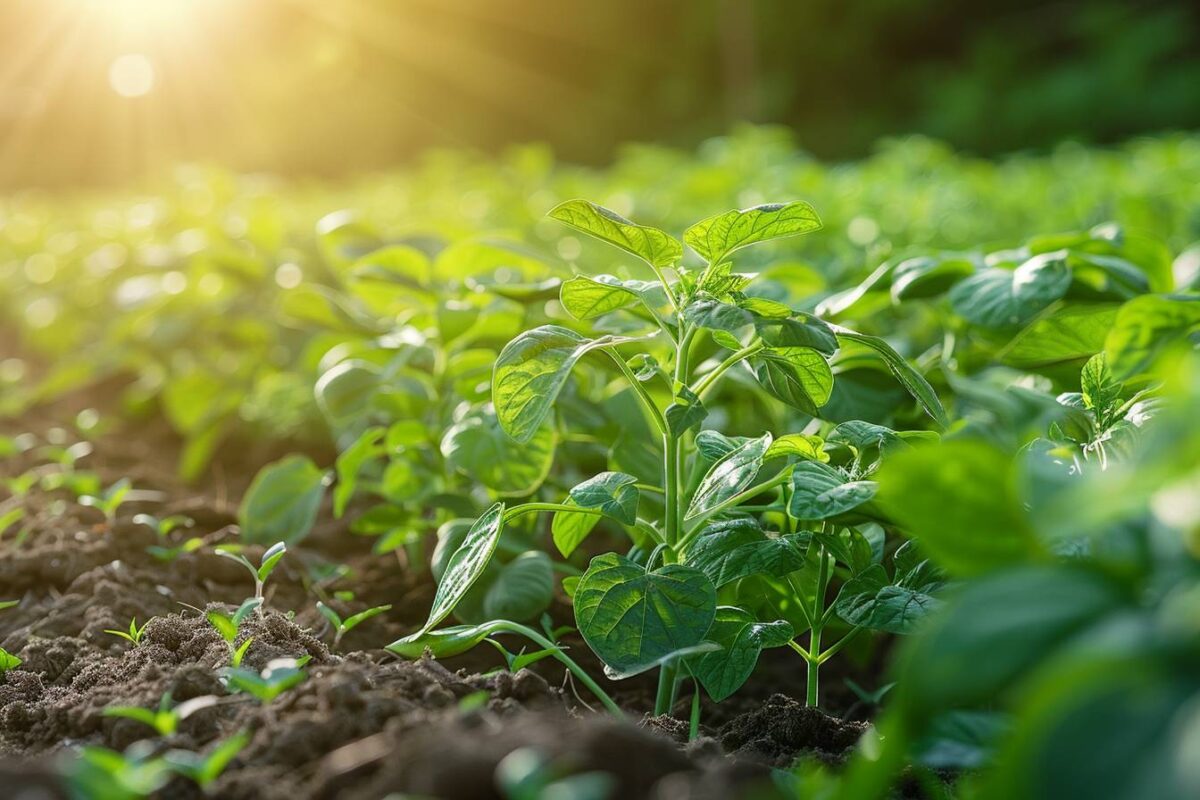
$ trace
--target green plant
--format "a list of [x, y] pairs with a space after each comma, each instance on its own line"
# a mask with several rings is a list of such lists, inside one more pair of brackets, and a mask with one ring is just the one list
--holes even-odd
[[270, 661], [261, 672], [245, 669], [234, 669], [228, 672], [226, 679], [229, 686], [232, 690], [248, 693], [264, 705], [269, 704], [280, 695], [306, 680], [307, 675], [302, 666], [308, 658], [302, 660], [286, 658]]
[[215, 549], [217, 554], [235, 561], [243, 566], [252, 576], [255, 586], [254, 598], [259, 601], [257, 608], [261, 615], [264, 596], [264, 585], [287, 551], [286, 543], [281, 541], [273, 545], [263, 552], [257, 567], [244, 555], [232, 546], [222, 546]]
[[131, 706], [111, 706], [104, 709], [103, 715], [107, 717], [115, 717], [131, 719], [142, 723], [154, 729], [161, 737], [172, 736], [178, 728], [179, 723], [195, 712], [214, 706], [218, 701], [218, 697], [209, 695], [194, 698], [179, 704], [175, 704], [169, 692], [164, 694], [157, 709], [149, 709]]
[[0, 676], [20, 666], [22, 662], [19, 658], [9, 653], [0, 647]]
[[154, 748], [147, 743], [137, 742], [123, 754], [103, 747], [89, 746], [81, 749], [77, 758], [67, 767], [67, 783], [73, 800], [141, 800], [162, 788], [170, 779], [171, 767], [160, 757], [154, 755]]
[[117, 510], [125, 501], [132, 490], [131, 482], [126, 478], [122, 478], [110, 486], [98, 495], [86, 494], [79, 497], [80, 504], [95, 508], [103, 513], [107, 524], [111, 526], [115, 522]]
[[166, 752], [163, 757], [164, 762], [175, 772], [189, 779], [207, 792], [211, 786], [224, 772], [232, 761], [241, 753], [251, 740], [251, 734], [247, 731], [242, 731], [218, 743], [207, 754], [175, 749]]
[[161, 519], [149, 514], [137, 514], [132, 519], [133, 523], [150, 527], [156, 534], [160, 544], [146, 546], [146, 552], [158, 560], [165, 562], [173, 561], [181, 555], [197, 551], [204, 546], [204, 538], [193, 536], [174, 546], [170, 545], [170, 536], [173, 531], [192, 528], [195, 522], [189, 517], [179, 514], [171, 515]]
[[[711, 399], [720, 380], [744, 368], [763, 392], [812, 419], [832, 397], [834, 377], [829, 361], [839, 351], [879, 362], [939, 425], [947, 421], [939, 399], [924, 377], [882, 340], [833, 325], [779, 302], [749, 293], [754, 277], [733, 272], [730, 255], [754, 243], [817, 230], [821, 223], [808, 203], [771, 205], [717, 215], [690, 227], [683, 238], [705, 262], [697, 269], [682, 266], [683, 246], [663, 231], [639, 225], [586, 201], [569, 201], [552, 210], [551, 217], [634, 255], [650, 266], [656, 281], [577, 276], [561, 284], [560, 305], [577, 320], [596, 323], [619, 311], [633, 318], [630, 333], [589, 338], [570, 328], [549, 324], [521, 334], [503, 349], [493, 370], [492, 391], [497, 421], [516, 442], [528, 442], [553, 422], [551, 411], [575, 367], [595, 353], [623, 378], [660, 445], [657, 468], [640, 475], [608, 470], [576, 485], [562, 502], [497, 503], [476, 520], [448, 561], [426, 625], [392, 649], [412, 652], [437, 639], [436, 627], [459, 605], [488, 566], [505, 527], [524, 514], [553, 512], [553, 543], [569, 558], [603, 517], [622, 526], [633, 541], [631, 552], [597, 555], [579, 580], [569, 579], [578, 630], [615, 679], [658, 668], [661, 675], [655, 713], [669, 712], [683, 677], [693, 674], [715, 699], [727, 697], [748, 679], [763, 648], [789, 645], [808, 662], [810, 704], [817, 703], [819, 667], [863, 628], [903, 631], [934, 604], [935, 573], [909, 549], [900, 554], [891, 576], [881, 565], [882, 529], [860, 527], [879, 513], [862, 514], [876, 487], [867, 477], [889, 449], [905, 447], [912, 435], [865, 423], [844, 423], [823, 438], [807, 434], [725, 437], [713, 431], [694, 432], [710, 414]], [[491, 632], [516, 632], [533, 639], [532, 630], [499, 620], [489, 625], [451, 629], [437, 644], [481, 641]], [[825, 648], [821, 637], [836, 613], [851, 627], [844, 638]], [[827, 606], [829, 589], [839, 562], [846, 577], [839, 598]], [[693, 376], [695, 356], [704, 346], [717, 355], [710, 367]], [[739, 606], [718, 605], [718, 590], [735, 586]], [[645, 491], [663, 500], [649, 505], [653, 518], [638, 516]], [[783, 528], [771, 533], [760, 522], [768, 514]], [[797, 629], [810, 633], [807, 649], [794, 642]], [[617, 350], [637, 346], [632, 359]], [[781, 494], [764, 505], [751, 502]]]
[[326, 486], [332, 478], [332, 473], [320, 470], [308, 457], [290, 456], [265, 467], [256, 475], [245, 495], [238, 511], [238, 517], [242, 538], [251, 543], [262, 544], [277, 542], [281, 544], [295, 543], [306, 537], [312, 528]]
[[131, 621], [127, 631], [112, 629], [106, 629], [104, 632], [124, 639], [132, 643], [135, 647], [139, 646], [147, 625], [154, 619], [148, 619], [139, 629], [135, 616]]
[[237, 642], [240, 629], [246, 618], [251, 612], [261, 607], [262, 603], [262, 598], [250, 598], [243, 602], [233, 614], [228, 614], [216, 609], [211, 609], [204, 613], [209, 622], [229, 645], [231, 656], [231, 665], [235, 668], [240, 667], [245, 654], [253, 641], [253, 637], [246, 637], [239, 646]]
[[14, 600], [10, 601], [0, 601], [0, 610], [4, 610], [10, 608], [18, 606], [21, 602], [18, 600]]
[[390, 604], [370, 608], [352, 615], [343, 620], [335, 610], [324, 603], [319, 601], [316, 608], [329, 622], [333, 627], [335, 634], [332, 645], [333, 649], [337, 648], [343, 636], [363, 622], [392, 609]]

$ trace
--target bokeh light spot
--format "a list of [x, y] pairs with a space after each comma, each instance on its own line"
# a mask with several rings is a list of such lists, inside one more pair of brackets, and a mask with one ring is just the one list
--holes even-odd
[[122, 97], [133, 98], [144, 96], [153, 89], [156, 78], [156, 71], [152, 62], [145, 55], [134, 53], [121, 55], [113, 61], [109, 69], [109, 83], [113, 90]]

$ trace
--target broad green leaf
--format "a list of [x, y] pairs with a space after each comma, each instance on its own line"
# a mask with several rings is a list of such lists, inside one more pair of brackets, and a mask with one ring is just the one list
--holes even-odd
[[1010, 457], [988, 443], [966, 440], [956, 440], [892, 454], [875, 476], [880, 486], [878, 503], [933, 559], [953, 573], [970, 575], [1035, 557], [1040, 550], [1028, 523]]
[[351, 426], [370, 412], [372, 399], [383, 383], [380, 367], [362, 360], [348, 360], [337, 364], [322, 374], [316, 383], [314, 390], [318, 407], [334, 429]]
[[897, 263], [892, 273], [891, 294], [894, 302], [899, 302], [904, 299], [911, 299], [938, 295], [950, 288], [957, 281], [974, 273], [974, 264], [967, 258], [920, 256]]
[[1035, 255], [1013, 270], [995, 267], [973, 275], [955, 286], [948, 295], [955, 311], [970, 322], [989, 328], [1011, 328], [1025, 323], [1065, 294], [1071, 283], [1071, 271], [1067, 264], [1065, 250]]
[[875, 351], [882, 359], [893, 375], [918, 402], [931, 417], [943, 428], [949, 424], [945, 411], [938, 396], [925, 378], [885, 341], [881, 338], [862, 334], [842, 328], [837, 328], [838, 339], [845, 339], [859, 343]]
[[700, 644], [711, 625], [716, 612], [716, 591], [708, 577], [697, 569], [679, 565], [667, 565], [651, 571], [613, 552], [595, 557], [574, 591], [575, 624], [591, 649], [614, 671], [628, 675], [653, 666], [662, 659], [682, 649]]
[[742, 247], [767, 240], [807, 233], [821, 228], [822, 224], [815, 210], [807, 202], [798, 201], [784, 204], [766, 204], [742, 210], [729, 211], [706, 219], [688, 228], [684, 236], [685, 242], [710, 263], [720, 262], [727, 255]]
[[266, 466], [255, 476], [239, 508], [238, 516], [242, 539], [260, 544], [295, 543], [306, 537], [314, 524], [328, 478], [328, 473], [320, 469], [308, 457], [292, 455]]
[[875, 630], [900, 634], [910, 633], [918, 623], [940, 606], [940, 601], [926, 592], [894, 584], [889, 579], [882, 565], [874, 564], [853, 577], [844, 584], [834, 605], [835, 613], [849, 624]]
[[837, 351], [839, 344], [834, 328], [816, 316], [804, 313], [798, 313], [788, 319], [756, 319], [756, 331], [766, 345], [775, 348], [806, 347], [811, 348], [827, 356], [833, 355]]
[[767, 623], [758, 622], [748, 612], [736, 607], [720, 606], [707, 637], [720, 645], [720, 650], [689, 659], [688, 665], [713, 700], [719, 702], [736, 692], [751, 676], [763, 649], [784, 646], [794, 637], [795, 632], [791, 624], [784, 620]]
[[1104, 348], [1105, 340], [1115, 321], [1118, 307], [1114, 304], [1080, 304], [1072, 303], [1052, 313], [1041, 316], [1021, 331], [997, 356], [1006, 364], [1021, 369], [1030, 369], [1086, 359]]
[[805, 460], [811, 460], [825, 462], [829, 462], [829, 454], [824, 451], [824, 443], [819, 436], [804, 434], [788, 434], [777, 438], [773, 441], [764, 458], [769, 459], [777, 457], [793, 457]]
[[553, 462], [557, 437], [549, 419], [545, 419], [533, 435], [525, 442], [516, 441], [502, 430], [494, 412], [489, 408], [480, 408], [469, 413], [447, 430], [441, 441], [440, 448], [448, 466], [459, 471], [502, 496], [521, 496], [529, 494], [539, 487], [545, 479]]
[[708, 411], [698, 396], [687, 387], [681, 387], [674, 400], [667, 408], [664, 413], [664, 418], [669, 432], [676, 437], [680, 437], [689, 430], [703, 423], [708, 415]]
[[738, 306], [760, 318], [780, 320], [792, 317], [795, 313], [788, 305], [768, 298], [756, 297], [745, 297], [737, 301]]
[[504, 565], [488, 586], [483, 599], [484, 614], [490, 619], [501, 619], [523, 622], [535, 619], [547, 609], [553, 597], [553, 571], [550, 559], [544, 552], [528, 550]]
[[1146, 370], [1161, 351], [1200, 327], [1200, 297], [1193, 295], [1147, 295], [1130, 300], [1119, 309], [1113, 326], [1107, 336], [1104, 347], [1110, 368], [1118, 380], [1125, 380]]
[[366, 463], [382, 455], [386, 451], [382, 444], [385, 432], [382, 427], [373, 427], [368, 429], [349, 447], [339, 454], [335, 466], [337, 482], [333, 492], [334, 512], [335, 517], [340, 519], [357, 488], [358, 477]]
[[710, 429], [700, 431], [696, 434], [695, 445], [699, 453], [705, 458], [711, 461], [717, 461], [748, 441], [748, 437], [730, 437]]
[[635, 476], [619, 472], [603, 472], [577, 485], [568, 493], [573, 502], [583, 508], [595, 509], [623, 524], [631, 525], [636, 522], [637, 511], [640, 494], [635, 485], [638, 481]]
[[756, 367], [756, 376], [760, 384], [772, 395], [783, 402], [811, 416], [817, 416], [819, 410], [828, 400], [832, 392], [834, 380], [832, 371], [825, 357], [816, 350], [806, 347], [778, 347], [765, 349], [752, 359]]
[[353, 264], [352, 273], [355, 279], [380, 284], [396, 285], [410, 289], [427, 287], [430, 282], [432, 269], [428, 256], [416, 248], [406, 245], [392, 245], [376, 250], [361, 257]]
[[756, 575], [780, 577], [804, 568], [808, 537], [799, 534], [776, 537], [768, 536], [753, 520], [735, 519], [715, 523], [706, 527], [687, 550], [685, 563], [704, 572], [718, 589], [729, 583]]
[[791, 515], [797, 519], [810, 520], [822, 520], [845, 513], [872, 499], [876, 492], [877, 487], [874, 481], [850, 481], [835, 468], [823, 463], [812, 461], [804, 461], [794, 465], [792, 476], [793, 492], [789, 508]]
[[713, 299], [702, 299], [689, 304], [683, 311], [684, 319], [691, 325], [707, 329], [735, 332], [752, 324], [754, 316], [739, 306]]
[[450, 614], [458, 603], [487, 568], [503, 530], [504, 503], [496, 503], [474, 522], [462, 543], [451, 555], [441, 576], [429, 616], [421, 631], [426, 632], [432, 629]]
[[671, 664], [676, 664], [689, 658], [720, 650], [720, 645], [714, 642], [706, 640], [693, 645], [683, 647], [665, 654], [647, 663], [640, 663], [628, 669], [616, 669], [606, 664], [603, 671], [607, 680], [618, 681], [627, 679], [643, 673], [651, 669]]
[[627, 338], [608, 336], [591, 340], [560, 326], [546, 325], [521, 334], [506, 345], [496, 363], [493, 374], [493, 401], [500, 424], [511, 437], [523, 443], [532, 439], [549, 412], [575, 364], [590, 350], [618, 345], [632, 340]]
[[769, 432], [759, 438], [751, 439], [712, 465], [696, 490], [684, 519], [690, 520], [707, 512], [746, 489], [757, 475], [762, 465], [766, 452], [774, 439]]
[[682, 257], [682, 247], [679, 242], [668, 234], [656, 228], [638, 225], [608, 209], [585, 200], [576, 199], [565, 202], [550, 211], [549, 216], [578, 230], [615, 246], [660, 269], [676, 265]]
[[998, 572], [967, 583], [943, 612], [932, 619], [905, 649], [905, 663], [916, 666], [906, 670], [905, 697], [924, 713], [989, 703], [1072, 640], [1079, 632], [1101, 623], [1128, 606], [1122, 592], [1103, 576], [1072, 565], [1024, 566]]
[[641, 296], [640, 292], [648, 291], [651, 285], [638, 281], [624, 281], [609, 275], [584, 276], [580, 275], [563, 282], [560, 291], [560, 302], [569, 314], [577, 320], [589, 320], [637, 304]]

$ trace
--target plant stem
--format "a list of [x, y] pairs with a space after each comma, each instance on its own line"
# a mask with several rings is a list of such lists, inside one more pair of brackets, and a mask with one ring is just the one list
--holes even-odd
[[694, 688], [691, 714], [689, 730], [689, 742], [694, 741], [698, 735], [699, 729], [701, 710], [701, 692], [699, 682], [694, 680], [693, 683]]
[[488, 625], [498, 632], [507, 631], [524, 636], [545, 650], [550, 651], [552, 657], [559, 661], [589, 690], [597, 697], [607, 710], [620, 718], [625, 715], [618, 705], [612, 699], [578, 664], [563, 652], [562, 648], [536, 631], [524, 625], [506, 620], [498, 620]]
[[608, 349], [607, 352], [625, 376], [631, 387], [659, 431], [665, 434], [668, 429], [662, 413], [653, 401], [645, 387], [637, 378], [621, 356]]
[[711, 390], [719, 378], [729, 369], [746, 358], [762, 350], [765, 345], [759, 340], [733, 353], [712, 370], [702, 377], [692, 389], [702, 400], [707, 392]]
[[674, 665], [664, 665], [660, 668], [654, 715], [658, 716], [671, 713], [677, 670]]
[[820, 560], [812, 617], [812, 624], [808, 653], [807, 685], [806, 706], [817, 707], [819, 700], [819, 672], [821, 664], [821, 638], [825, 621], [824, 614], [824, 601], [829, 579], [828, 558], [823, 545], [818, 545], [818, 556]]

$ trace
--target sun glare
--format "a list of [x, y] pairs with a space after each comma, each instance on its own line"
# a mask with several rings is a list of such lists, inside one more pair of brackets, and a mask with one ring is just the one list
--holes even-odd
[[120, 56], [113, 61], [109, 69], [109, 82], [113, 90], [122, 97], [133, 98], [144, 96], [154, 88], [156, 73], [153, 63], [145, 55], [132, 53]]

